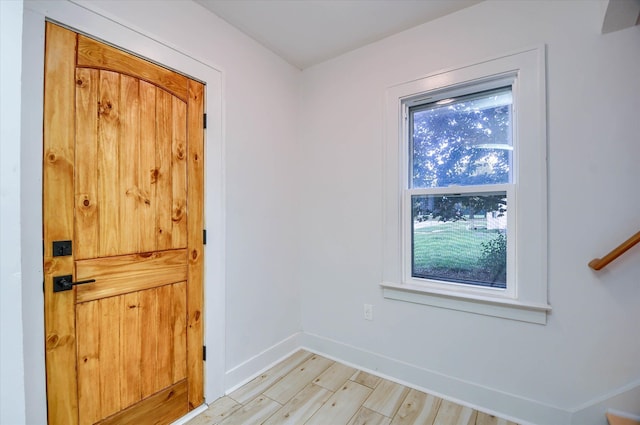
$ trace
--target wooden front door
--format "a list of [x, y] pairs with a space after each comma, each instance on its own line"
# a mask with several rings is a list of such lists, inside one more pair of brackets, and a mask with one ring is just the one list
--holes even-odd
[[49, 424], [151, 424], [171, 422], [203, 403], [203, 136], [203, 84], [59, 26], [46, 23], [43, 179], [45, 325], [48, 412]]

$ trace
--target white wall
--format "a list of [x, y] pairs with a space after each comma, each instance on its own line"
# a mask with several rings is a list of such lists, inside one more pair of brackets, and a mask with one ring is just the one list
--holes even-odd
[[[570, 422], [573, 413], [624, 390], [640, 386], [640, 285], [640, 246], [602, 272], [595, 273], [586, 266], [589, 260], [601, 256], [638, 230], [640, 163], [640, 77], [640, 26], [601, 36], [602, 10], [600, 2], [570, 1], [486, 2], [381, 41], [303, 71], [302, 93], [303, 107], [300, 168], [304, 190], [300, 207], [306, 224], [301, 236], [304, 249], [299, 271], [302, 286], [302, 320], [308, 346], [395, 376], [444, 395], [462, 398], [514, 417], [540, 423]], [[543, 43], [547, 45], [549, 226], [549, 298], [553, 310], [544, 326], [383, 299], [380, 288], [382, 240], [382, 149], [384, 130], [383, 102], [386, 88], [445, 69], [464, 65]], [[375, 304], [373, 322], [363, 320], [363, 303]]]
[[0, 73], [1, 78], [0, 129], [0, 199], [2, 207], [0, 211], [0, 233], [2, 241], [0, 248], [0, 352], [0, 423], [7, 424], [25, 422], [24, 363], [23, 359], [22, 310], [20, 239], [20, 100], [21, 46], [23, 5], [21, 1], [0, 2], [0, 50], [2, 54]]

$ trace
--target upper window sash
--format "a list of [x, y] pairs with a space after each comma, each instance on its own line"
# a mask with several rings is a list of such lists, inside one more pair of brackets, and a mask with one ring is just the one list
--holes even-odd
[[[512, 110], [513, 103], [512, 86], [508, 85], [454, 97], [448, 97], [437, 101], [408, 106], [408, 120], [405, 120], [407, 138], [409, 187], [445, 187], [453, 185], [476, 185], [511, 182], [513, 173], [512, 152], [514, 148]], [[498, 79], [500, 84], [504, 84], [504, 79]]]

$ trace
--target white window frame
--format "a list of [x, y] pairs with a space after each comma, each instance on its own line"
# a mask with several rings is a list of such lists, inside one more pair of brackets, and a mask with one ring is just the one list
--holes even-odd
[[[547, 204], [546, 181], [546, 110], [545, 47], [540, 46], [467, 66], [447, 70], [388, 88], [386, 95], [386, 125], [384, 161], [384, 216], [383, 293], [386, 298], [541, 324], [545, 324], [547, 312], [551, 309], [547, 300]], [[513, 148], [512, 182], [508, 184], [492, 186], [461, 186], [456, 188], [420, 189], [409, 189], [409, 133], [407, 116], [409, 107], [430, 102], [507, 85], [512, 86]], [[423, 193], [471, 193], [490, 189], [507, 191], [508, 213], [507, 263], [508, 267], [507, 290], [468, 285], [459, 285], [412, 277], [411, 264], [411, 195]]]
[[[413, 253], [412, 240], [412, 219], [402, 219], [403, 229], [402, 235], [403, 281], [409, 284], [419, 286], [427, 286], [434, 290], [466, 295], [487, 296], [497, 298], [516, 299], [516, 293], [515, 268], [516, 270], [515, 253], [517, 206], [515, 200], [516, 190], [514, 182], [517, 173], [512, 169], [517, 167], [516, 155], [513, 154], [511, 176], [508, 183], [488, 185], [478, 185], [426, 188], [412, 188], [409, 182], [405, 183], [403, 187], [403, 203], [401, 207], [401, 214], [403, 218], [411, 215], [411, 196], [416, 195], [443, 195], [497, 192], [506, 192], [508, 201], [508, 213], [513, 218], [507, 221], [507, 289], [502, 289], [439, 281], [438, 280], [413, 277], [412, 268]], [[457, 84], [452, 87], [446, 87], [408, 97], [402, 99], [401, 125], [403, 149], [403, 155], [400, 166], [402, 174], [407, 180], [411, 174], [410, 166], [411, 162], [410, 143], [411, 132], [409, 116], [411, 107], [437, 102], [443, 99], [452, 98], [479, 93], [503, 87], [511, 87], [512, 97], [517, 83], [517, 75], [514, 71], [509, 73], [493, 76], [467, 83]], [[518, 134], [516, 128], [517, 124], [514, 104], [512, 106], [512, 121], [511, 125], [514, 136]]]

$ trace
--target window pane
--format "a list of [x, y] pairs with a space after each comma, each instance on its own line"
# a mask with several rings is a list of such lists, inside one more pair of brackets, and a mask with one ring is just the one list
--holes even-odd
[[409, 109], [410, 121], [410, 188], [447, 187], [451, 185], [477, 185], [507, 183], [511, 183], [512, 131], [512, 99], [511, 86], [498, 89], [416, 106]]
[[412, 277], [498, 288], [506, 288], [507, 197], [506, 192], [457, 195], [412, 195], [412, 204]]

